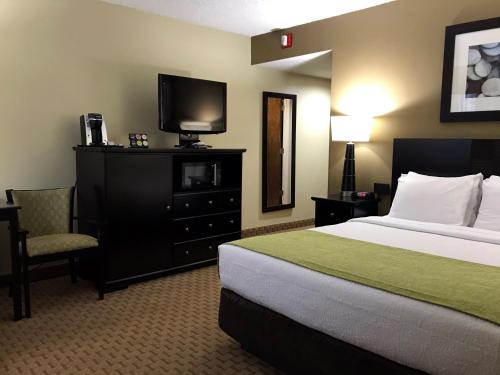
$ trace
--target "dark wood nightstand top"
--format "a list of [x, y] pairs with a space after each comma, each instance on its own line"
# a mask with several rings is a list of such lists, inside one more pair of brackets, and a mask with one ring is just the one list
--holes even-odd
[[321, 201], [334, 202], [340, 204], [355, 205], [353, 206], [363, 205], [367, 203], [373, 203], [374, 201], [377, 202], [377, 199], [352, 199], [350, 196], [344, 197], [340, 194], [330, 194], [326, 197], [312, 197], [310, 198], [314, 201]]

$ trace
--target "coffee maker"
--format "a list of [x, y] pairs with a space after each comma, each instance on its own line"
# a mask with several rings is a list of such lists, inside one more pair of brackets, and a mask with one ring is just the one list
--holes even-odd
[[81, 138], [82, 146], [107, 146], [108, 144], [107, 132], [105, 122], [102, 115], [97, 113], [88, 113], [80, 116], [80, 120]]

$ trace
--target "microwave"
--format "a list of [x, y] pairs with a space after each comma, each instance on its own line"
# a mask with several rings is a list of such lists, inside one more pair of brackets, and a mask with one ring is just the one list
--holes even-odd
[[188, 190], [194, 190], [212, 188], [216, 188], [221, 186], [221, 175], [222, 163], [219, 161], [188, 161], [180, 163], [181, 181], [181, 189], [185, 191]]

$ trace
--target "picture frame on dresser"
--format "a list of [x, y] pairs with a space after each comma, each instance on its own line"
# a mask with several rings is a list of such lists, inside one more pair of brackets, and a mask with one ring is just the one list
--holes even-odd
[[446, 27], [444, 53], [440, 120], [444, 122], [500, 121], [500, 17], [454, 25]]

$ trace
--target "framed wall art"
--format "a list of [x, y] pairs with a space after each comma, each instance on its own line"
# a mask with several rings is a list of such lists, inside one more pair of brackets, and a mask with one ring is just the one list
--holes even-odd
[[451, 26], [446, 27], [441, 104], [441, 122], [490, 121], [500, 121], [500, 17]]

